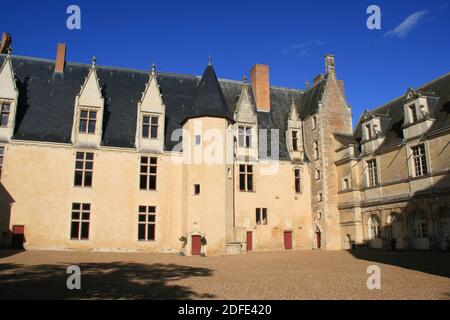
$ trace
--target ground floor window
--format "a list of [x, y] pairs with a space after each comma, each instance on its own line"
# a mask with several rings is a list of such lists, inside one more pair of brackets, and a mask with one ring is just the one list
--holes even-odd
[[155, 241], [155, 235], [156, 213], [156, 207], [152, 206], [139, 206], [138, 231], [138, 241]]
[[368, 225], [369, 229], [369, 238], [372, 239], [377, 239], [381, 238], [380, 229], [380, 222], [379, 218], [375, 215], [372, 215], [369, 219]]
[[90, 214], [91, 204], [82, 203], [72, 203], [71, 230], [71, 240], [89, 240], [90, 218]]
[[267, 209], [268, 208], [257, 208], [256, 211], [256, 224], [259, 225], [266, 225], [268, 224]]

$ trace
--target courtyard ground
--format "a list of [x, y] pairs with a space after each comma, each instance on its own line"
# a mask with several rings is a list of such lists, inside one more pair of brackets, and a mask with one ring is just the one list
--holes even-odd
[[[208, 257], [183, 257], [172, 254], [69, 252], [28, 251], [22, 252], [0, 251], [0, 299], [199, 299], [450, 299], [450, 254], [434, 252], [390, 252], [357, 250], [352, 252], [303, 251], [275, 252], [255, 252], [240, 256]], [[67, 275], [66, 270], [69, 265], [78, 265], [81, 269], [81, 290], [68, 290], [66, 286]], [[381, 270], [381, 290], [369, 290], [365, 284], [369, 276], [366, 272], [369, 265], [378, 265]]]

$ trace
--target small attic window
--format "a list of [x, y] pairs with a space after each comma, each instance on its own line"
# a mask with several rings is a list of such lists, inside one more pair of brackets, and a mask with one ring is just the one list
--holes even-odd
[[292, 133], [292, 143], [293, 151], [297, 152], [298, 150], [299, 152], [298, 139], [298, 132], [297, 130], [293, 130]]
[[418, 121], [417, 111], [416, 109], [416, 105], [414, 104], [409, 106], [410, 115], [411, 123], [414, 123]]
[[201, 135], [195, 135], [195, 145], [200, 145], [201, 143]]
[[373, 137], [372, 132], [371, 125], [370, 123], [365, 125], [366, 135], [367, 139], [365, 140], [371, 140]]
[[6, 127], [8, 126], [10, 111], [10, 104], [8, 103], [4, 102], [1, 105], [0, 127]]

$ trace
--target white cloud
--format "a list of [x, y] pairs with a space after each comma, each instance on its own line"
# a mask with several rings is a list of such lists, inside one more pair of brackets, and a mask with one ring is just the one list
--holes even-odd
[[318, 39], [313, 39], [304, 42], [290, 45], [289, 48], [283, 50], [283, 53], [286, 54], [290, 51], [293, 50], [298, 50], [302, 49], [300, 53], [300, 55], [307, 55], [308, 51], [309, 48], [315, 45], [323, 45], [323, 42]]
[[407, 36], [407, 34], [411, 31], [413, 27], [417, 25], [424, 16], [428, 14], [428, 10], [421, 10], [423, 11], [418, 11], [410, 15], [402, 22], [395, 28], [385, 33], [385, 37], [391, 36], [395, 36], [399, 38], [403, 38]]

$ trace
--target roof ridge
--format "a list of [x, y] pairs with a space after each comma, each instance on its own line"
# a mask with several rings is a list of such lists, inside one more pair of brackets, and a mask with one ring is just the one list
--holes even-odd
[[[448, 76], [450, 76], [450, 72], [447, 72], [447, 73], [424, 84], [415, 88], [415, 90], [419, 90], [436, 82]], [[368, 110], [374, 112], [376, 111], [391, 104], [405, 96], [403, 95], [401, 95], [387, 102], [380, 106], [376, 107], [374, 109], [370, 109]]]

